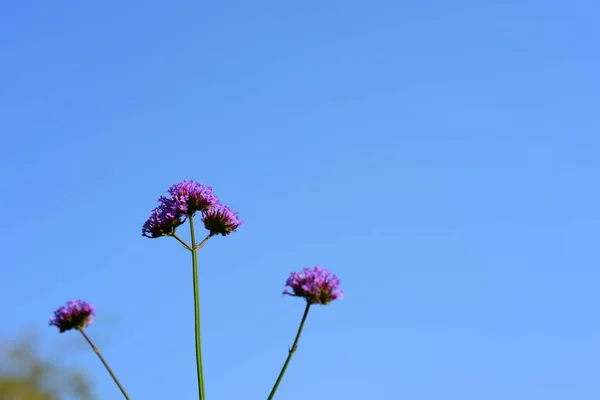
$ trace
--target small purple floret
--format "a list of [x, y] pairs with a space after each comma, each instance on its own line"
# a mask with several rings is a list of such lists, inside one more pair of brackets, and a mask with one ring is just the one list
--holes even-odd
[[325, 269], [320, 267], [312, 267], [310, 268], [304, 268], [302, 272], [292, 272], [286, 282], [286, 286], [289, 286], [293, 292], [289, 292], [286, 288], [283, 293], [288, 295], [305, 298], [308, 303], [313, 304], [319, 304], [326, 305], [337, 299], [343, 299], [343, 292], [340, 288], [340, 282], [336, 275]]
[[157, 238], [162, 236], [171, 235], [175, 232], [176, 228], [185, 222], [185, 216], [179, 211], [176, 203], [171, 199], [161, 196], [159, 199], [160, 204], [152, 212], [150, 217], [144, 224], [142, 230], [142, 235], [149, 238]]
[[173, 185], [168, 190], [168, 191], [177, 209], [182, 213], [189, 216], [193, 216], [198, 211], [206, 211], [218, 204], [218, 199], [212, 192], [212, 187], [201, 184], [192, 180], [189, 181], [185, 180], [181, 182]]
[[212, 194], [212, 188], [191, 180], [189, 181], [185, 180], [171, 186], [168, 190], [170, 197], [162, 196], [159, 199], [159, 205], [152, 212], [150, 217], [144, 224], [142, 230], [142, 235], [149, 238], [157, 238], [163, 236], [168, 236], [174, 234], [176, 229], [185, 222], [188, 216], [192, 216], [198, 211], [205, 211], [218, 204], [218, 200], [216, 196]]
[[202, 217], [203, 222], [206, 229], [209, 230], [212, 235], [220, 234], [226, 236], [235, 231], [240, 226], [244, 223], [239, 219], [238, 214], [225, 205], [219, 204], [208, 210], [203, 212]]
[[56, 326], [59, 330], [62, 333], [68, 330], [75, 329], [81, 330], [90, 325], [93, 321], [95, 314], [95, 307], [91, 304], [82, 300], [76, 300], [68, 302], [55, 311], [53, 317], [50, 318], [49, 323], [50, 326]]

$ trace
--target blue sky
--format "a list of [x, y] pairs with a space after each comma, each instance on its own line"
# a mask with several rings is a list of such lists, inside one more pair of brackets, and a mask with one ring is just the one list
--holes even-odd
[[598, 264], [599, 188], [600, 12], [594, 1], [329, 1], [279, 2], [271, 0], [214, 2], [110, 1], [99, 2], [8, 2], [0, 14], [0, 143], [3, 222], [0, 297], [4, 317], [0, 329], [2, 338], [13, 338], [28, 328], [38, 333], [40, 350], [50, 356], [74, 342], [80, 347], [65, 360], [89, 371], [103, 400], [121, 396], [94, 355], [75, 334], [59, 335], [46, 324], [53, 310], [68, 299], [83, 298], [98, 306], [97, 320], [89, 331], [134, 399], [194, 399], [196, 395], [190, 255], [170, 238], [151, 240], [141, 237], [141, 227], [160, 195], [177, 180], [192, 179], [211, 185], [222, 201], [238, 211], [247, 225], [229, 237], [212, 239], [200, 253], [204, 353], [208, 400], [240, 398], [265, 399], [286, 356], [304, 307], [301, 300], [280, 296], [289, 271], [320, 264], [340, 276], [346, 299], [311, 311], [298, 349], [276, 399], [549, 400], [600, 398]]

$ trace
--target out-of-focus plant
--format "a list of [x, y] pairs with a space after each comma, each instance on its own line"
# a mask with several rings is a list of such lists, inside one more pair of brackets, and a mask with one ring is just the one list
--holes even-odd
[[92, 400], [96, 398], [93, 393], [90, 381], [86, 375], [80, 371], [74, 371], [61, 365], [59, 358], [45, 359], [36, 352], [33, 339], [29, 337], [10, 343], [6, 339], [0, 346], [0, 400], [60, 400], [67, 399]]

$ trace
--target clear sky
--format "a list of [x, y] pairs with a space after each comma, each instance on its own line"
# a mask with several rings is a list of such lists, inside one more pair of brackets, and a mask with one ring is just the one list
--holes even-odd
[[302, 301], [280, 295], [289, 272], [317, 264], [339, 275], [346, 299], [311, 311], [298, 349], [276, 399], [551, 400], [600, 398], [599, 246], [600, 158], [600, 8], [596, 1], [313, 1], [107, 1], [97, 2], [6, 1], [0, 13], [0, 133], [3, 224], [0, 290], [0, 336], [11, 339], [27, 328], [39, 333], [41, 350], [50, 355], [75, 341], [80, 347], [68, 360], [89, 370], [102, 400], [121, 396], [96, 358], [75, 333], [60, 335], [46, 323], [53, 310], [69, 299], [81, 298], [96, 304], [99, 315], [89, 331], [134, 399], [195, 399], [196, 393], [190, 255], [171, 238], [143, 239], [140, 229], [160, 195], [177, 180], [192, 179], [211, 185], [221, 200], [239, 212], [246, 225], [230, 237], [212, 239], [200, 253], [204, 351], [208, 399], [266, 399], [287, 352], [303, 310]]

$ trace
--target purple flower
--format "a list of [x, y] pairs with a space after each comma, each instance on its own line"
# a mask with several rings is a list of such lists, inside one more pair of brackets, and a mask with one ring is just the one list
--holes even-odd
[[95, 313], [95, 307], [91, 304], [82, 300], [74, 300], [66, 303], [66, 304], [55, 311], [53, 317], [50, 318], [49, 323], [50, 326], [56, 326], [59, 330], [62, 333], [68, 330], [75, 329], [81, 330], [90, 325], [93, 321]]
[[185, 216], [180, 211], [177, 204], [174, 200], [161, 196], [159, 199], [160, 204], [152, 212], [148, 220], [144, 224], [142, 230], [142, 235], [149, 238], [157, 238], [163, 236], [167, 236], [175, 233], [176, 228], [185, 222]]
[[168, 189], [168, 192], [171, 196], [176, 208], [182, 213], [189, 216], [193, 215], [198, 211], [206, 211], [218, 204], [218, 200], [216, 196], [212, 194], [212, 187], [201, 184], [192, 180], [189, 181], [185, 180], [176, 184], [175, 184]]
[[206, 211], [203, 211], [202, 218], [205, 227], [212, 235], [219, 234], [226, 236], [235, 231], [235, 230], [244, 223], [239, 220], [238, 213], [233, 211], [227, 206], [219, 204]]
[[334, 300], [343, 298], [343, 292], [340, 288], [340, 282], [336, 275], [325, 269], [320, 267], [314, 267], [310, 268], [304, 268], [302, 272], [292, 272], [286, 282], [286, 286], [289, 286], [294, 293], [290, 293], [286, 288], [283, 293], [291, 296], [304, 297], [308, 303], [325, 305], [330, 303]]

